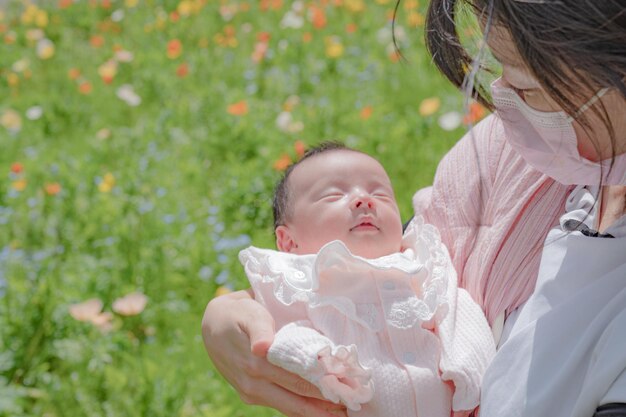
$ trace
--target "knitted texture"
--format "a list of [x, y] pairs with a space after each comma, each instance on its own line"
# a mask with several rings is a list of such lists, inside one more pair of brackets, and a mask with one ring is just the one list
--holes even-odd
[[[352, 255], [340, 241], [331, 242], [314, 255], [297, 255], [250, 247], [242, 251], [240, 257], [257, 299], [266, 306], [275, 319], [278, 332], [268, 355], [270, 361], [302, 376], [319, 387], [327, 399], [348, 405], [350, 416], [368, 417], [383, 416], [406, 417], [449, 417], [452, 411], [472, 410], [478, 405], [482, 375], [496, 350], [489, 327], [481, 310], [464, 290], [459, 290], [452, 263], [436, 229], [416, 217], [409, 226], [403, 240], [404, 252], [371, 260]], [[374, 391], [370, 402], [366, 402], [370, 388]]]
[[459, 286], [466, 289], [472, 297], [484, 310], [490, 325], [500, 316], [509, 313], [526, 301], [534, 289], [544, 240], [549, 230], [558, 224], [559, 215], [563, 213], [565, 200], [572, 187], [562, 185], [532, 168], [507, 143], [500, 120], [491, 115], [477, 125], [456, 144], [439, 164], [432, 187], [419, 190], [413, 198], [415, 213], [423, 217], [425, 222], [432, 224], [440, 231], [442, 241], [448, 249], [459, 280]]

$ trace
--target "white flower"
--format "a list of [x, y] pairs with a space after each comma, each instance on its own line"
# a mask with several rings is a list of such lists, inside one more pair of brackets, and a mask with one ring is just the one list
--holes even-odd
[[304, 18], [300, 15], [292, 10], [289, 10], [283, 17], [280, 24], [281, 28], [286, 28], [299, 29], [303, 27], [304, 23]]
[[26, 114], [26, 118], [30, 120], [38, 120], [43, 114], [43, 110], [41, 106], [34, 106], [27, 109]]
[[11, 67], [14, 72], [19, 73], [20, 73], [29, 68], [30, 64], [29, 60], [27, 59], [21, 59], [17, 61]]
[[120, 22], [124, 17], [124, 11], [121, 9], [117, 9], [119, 10], [115, 10], [111, 15], [111, 20], [114, 22]]
[[125, 84], [118, 88], [116, 93], [118, 98], [125, 102], [130, 106], [138, 106], [141, 102], [141, 98], [135, 92], [132, 86], [133, 85]]
[[458, 112], [453, 111], [444, 114], [439, 117], [438, 122], [439, 125], [443, 130], [450, 131], [457, 129], [462, 123], [463, 119], [462, 115]]
[[115, 57], [114, 57], [117, 62], [127, 63], [132, 61], [134, 59], [134, 55], [130, 52], [125, 50], [120, 50], [115, 53]]

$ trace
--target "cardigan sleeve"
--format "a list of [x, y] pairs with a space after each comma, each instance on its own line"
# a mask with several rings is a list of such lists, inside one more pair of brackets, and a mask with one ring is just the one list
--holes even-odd
[[413, 197], [415, 213], [423, 216], [425, 222], [435, 225], [439, 230], [443, 242], [448, 249], [461, 284], [463, 283], [463, 271], [475, 239], [484, 223], [483, 219], [485, 208], [497, 170], [499, 153], [501, 153], [503, 145], [502, 135], [495, 134], [493, 130], [498, 128], [493, 116], [490, 116], [471, 129], [444, 157], [437, 168], [433, 186], [419, 190]]

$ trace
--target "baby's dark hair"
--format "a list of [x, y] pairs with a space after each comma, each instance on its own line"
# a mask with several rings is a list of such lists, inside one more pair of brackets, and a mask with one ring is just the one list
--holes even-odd
[[276, 185], [273, 198], [274, 229], [281, 225], [284, 225], [288, 217], [290, 208], [288, 179], [293, 170], [302, 162], [314, 156], [331, 151], [340, 150], [356, 151], [337, 141], [324, 141], [318, 145], [307, 150], [302, 158], [288, 167], [283, 176]]

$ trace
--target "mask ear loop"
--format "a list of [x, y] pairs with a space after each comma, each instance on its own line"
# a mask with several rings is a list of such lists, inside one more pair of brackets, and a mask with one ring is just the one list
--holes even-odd
[[[609, 87], [605, 87], [600, 90], [584, 104], [579, 108], [573, 116], [568, 116], [568, 122], [572, 122], [579, 116], [587, 110], [596, 102], [603, 96], [604, 96], [609, 89]], [[515, 1], [521, 1], [517, 0]]]

